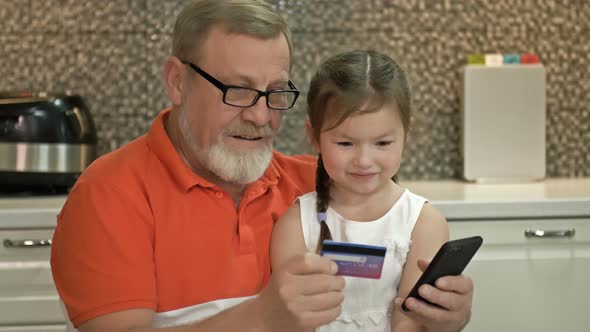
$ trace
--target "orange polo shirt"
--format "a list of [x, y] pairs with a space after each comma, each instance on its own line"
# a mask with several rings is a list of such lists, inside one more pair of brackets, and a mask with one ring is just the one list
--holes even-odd
[[164, 130], [164, 125], [170, 110], [164, 110], [154, 121], [149, 133], [98, 159], [83, 173], [70, 193], [59, 215], [52, 246], [51, 261], [52, 271], [57, 290], [65, 304], [71, 321], [76, 326], [88, 320], [108, 313], [135, 308], [149, 308], [159, 313], [183, 308], [215, 300], [247, 296], [257, 294], [266, 284], [270, 275], [269, 244], [273, 224], [292, 203], [297, 196], [313, 190], [315, 178], [315, 159], [309, 156], [291, 157], [275, 152], [271, 163], [261, 179], [248, 186], [237, 210], [229, 194], [195, 174], [180, 158]]

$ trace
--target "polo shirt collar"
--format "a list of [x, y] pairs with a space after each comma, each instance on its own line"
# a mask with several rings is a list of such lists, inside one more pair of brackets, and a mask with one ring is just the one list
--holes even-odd
[[[147, 141], [150, 148], [170, 174], [179, 187], [186, 191], [195, 186], [213, 188], [217, 186], [206, 180], [197, 174], [183, 161], [170, 139], [165, 129], [164, 125], [170, 114], [171, 108], [167, 108], [159, 113], [159, 114], [153, 122], [147, 136]], [[273, 158], [269, 166], [261, 178], [253, 184], [260, 182], [267, 185], [277, 185], [280, 175], [275, 159], [276, 152], [273, 152]]]
[[196, 185], [211, 186], [212, 185], [192, 171], [192, 169], [184, 162], [169, 138], [164, 125], [170, 115], [171, 107], [160, 112], [152, 124], [147, 136], [147, 140], [149, 147], [167, 170], [178, 186], [185, 190], [185, 191]]
[[276, 156], [277, 153], [273, 151], [273, 157], [269, 166], [264, 173], [260, 180], [259, 180], [268, 185], [273, 185], [277, 184], [280, 177], [280, 173], [277, 167]]

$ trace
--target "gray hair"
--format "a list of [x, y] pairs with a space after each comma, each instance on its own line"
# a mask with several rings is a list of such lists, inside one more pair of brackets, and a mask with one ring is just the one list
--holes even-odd
[[278, 37], [282, 33], [285, 37], [289, 47], [290, 55], [292, 51], [291, 34], [286, 22], [275, 10], [271, 4], [261, 0], [193, 0], [179, 15], [176, 21], [173, 34], [172, 55], [182, 59], [187, 59], [191, 56], [194, 62], [201, 56], [200, 50], [211, 28], [215, 25], [222, 24], [229, 33], [245, 34], [262, 39], [269, 39]]

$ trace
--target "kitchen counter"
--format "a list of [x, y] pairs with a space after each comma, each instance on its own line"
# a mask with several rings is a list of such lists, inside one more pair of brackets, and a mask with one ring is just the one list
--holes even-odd
[[553, 178], [537, 182], [514, 184], [487, 184], [471, 183], [457, 180], [437, 181], [409, 181], [400, 183], [415, 193], [425, 197], [446, 216], [449, 221], [466, 219], [473, 220], [481, 219], [540, 218], [563, 217], [567, 218], [584, 217], [590, 216], [590, 178]]
[[5, 228], [54, 228], [56, 224], [56, 217], [65, 202], [67, 196], [63, 195], [57, 195], [55, 196], [11, 197], [0, 197], [0, 229]]
[[[449, 221], [524, 218], [549, 218], [553, 217], [566, 218], [586, 217], [590, 216], [590, 178], [577, 178], [559, 179], [555, 178], [537, 182], [517, 184], [484, 184], [470, 183], [458, 180], [430, 181], [402, 181], [401, 184], [415, 193], [425, 197], [446, 216]], [[59, 196], [9, 197], [0, 197], [0, 228], [22, 228], [43, 227], [50, 228], [55, 227], [56, 217], [67, 198], [64, 194]]]

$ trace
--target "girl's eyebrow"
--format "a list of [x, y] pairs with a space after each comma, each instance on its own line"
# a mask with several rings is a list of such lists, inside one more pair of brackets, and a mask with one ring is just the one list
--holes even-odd
[[[381, 135], [370, 138], [376, 140], [385, 138], [386, 137], [395, 136], [395, 130], [392, 130], [392, 131], [385, 133], [381, 134]], [[337, 135], [341, 138], [342, 138], [350, 140], [355, 140], [356, 138], [350, 136], [344, 133], [341, 133]]]

